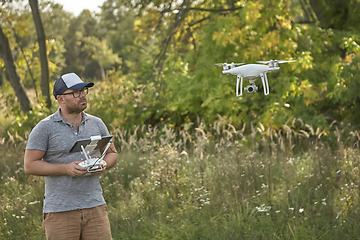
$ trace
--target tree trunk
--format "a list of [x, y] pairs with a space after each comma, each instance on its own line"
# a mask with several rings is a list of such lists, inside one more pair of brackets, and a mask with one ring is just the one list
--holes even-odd
[[44, 98], [46, 99], [46, 103], [48, 108], [52, 107], [51, 106], [50, 94], [49, 87], [49, 71], [47, 54], [46, 47], [46, 39], [43, 26], [41, 19], [40, 14], [38, 7], [38, 1], [36, 0], [29, 0], [29, 3], [31, 7], [32, 11], [33, 19], [36, 27], [36, 31], [38, 36], [39, 51], [40, 55], [41, 71], [41, 84], [40, 84], [43, 97]]
[[0, 54], [4, 61], [6, 70], [9, 80], [10, 83], [15, 92], [16, 97], [17, 97], [20, 104], [21, 110], [25, 113], [31, 110], [30, 102], [21, 83], [20, 78], [17, 72], [12, 54], [7, 36], [5, 35], [1, 26], [0, 24]]

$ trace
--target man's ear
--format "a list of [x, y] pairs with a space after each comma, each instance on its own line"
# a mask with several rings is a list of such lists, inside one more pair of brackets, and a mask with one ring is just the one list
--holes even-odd
[[58, 103], [60, 104], [64, 102], [63, 95], [58, 95], [57, 98]]

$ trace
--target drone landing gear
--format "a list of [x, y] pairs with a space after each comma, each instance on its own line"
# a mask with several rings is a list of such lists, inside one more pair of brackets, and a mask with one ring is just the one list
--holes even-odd
[[[242, 96], [242, 91], [243, 81], [243, 77], [241, 75], [237, 75], [237, 79], [236, 92], [236, 96], [238, 97]], [[241, 82], [240, 84], [240, 88], [239, 86], [239, 82]], [[239, 92], [240, 89], [240, 94]]]
[[264, 95], [268, 95], [269, 93], [269, 86], [267, 76], [265, 72], [265, 74], [261, 73], [260, 72], [260, 76], [262, 80], [264, 91]]

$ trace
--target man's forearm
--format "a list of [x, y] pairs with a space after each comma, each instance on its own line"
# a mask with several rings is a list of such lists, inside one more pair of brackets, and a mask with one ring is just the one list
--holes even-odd
[[107, 153], [104, 158], [103, 160], [106, 161], [107, 164], [106, 167], [108, 169], [114, 166], [117, 162], [118, 154], [116, 153]]
[[26, 164], [24, 169], [27, 174], [41, 176], [54, 176], [67, 174], [65, 164], [56, 164], [50, 163], [40, 160], [36, 160], [29, 163], [31, 164]]

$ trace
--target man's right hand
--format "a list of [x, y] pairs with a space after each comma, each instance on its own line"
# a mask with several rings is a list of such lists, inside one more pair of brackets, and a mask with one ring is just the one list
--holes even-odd
[[83, 161], [83, 160], [81, 161], [75, 161], [67, 164], [66, 166], [66, 170], [67, 174], [73, 177], [80, 177], [84, 176], [87, 172], [87, 169], [84, 167], [78, 165], [79, 163]]

